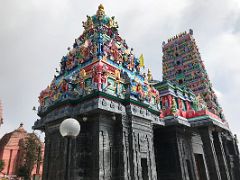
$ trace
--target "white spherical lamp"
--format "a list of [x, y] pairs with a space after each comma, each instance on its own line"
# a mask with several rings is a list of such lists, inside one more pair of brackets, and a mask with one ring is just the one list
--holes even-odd
[[74, 137], [78, 136], [78, 135], [80, 131], [80, 126], [79, 122], [75, 119], [71, 118], [67, 118], [69, 119], [66, 119], [63, 121], [62, 122], [60, 125], [60, 134], [64, 137]]

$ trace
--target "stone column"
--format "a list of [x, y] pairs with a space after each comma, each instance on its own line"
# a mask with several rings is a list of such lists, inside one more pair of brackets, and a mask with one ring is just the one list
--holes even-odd
[[45, 142], [44, 156], [43, 171], [42, 179], [45, 180], [47, 180], [48, 174], [48, 166], [49, 158], [48, 158], [50, 154], [49, 152], [50, 146], [50, 144], [48, 140], [47, 132], [44, 133], [46, 133], [45, 138], [45, 140], [44, 144]]
[[204, 152], [206, 157], [207, 166], [209, 173], [210, 179], [217, 180], [221, 180], [220, 170], [217, 158], [216, 151], [215, 151], [213, 139], [212, 132], [210, 129], [210, 127], [201, 127], [203, 128], [199, 128], [200, 135], [203, 143]]
[[213, 132], [214, 144], [214, 148], [215, 146], [216, 153], [218, 160], [221, 176], [221, 179], [224, 180], [230, 180], [229, 172], [227, 164], [226, 157], [222, 142], [221, 135], [219, 132]]
[[121, 117], [122, 131], [120, 133], [121, 140], [121, 144], [119, 144], [119, 148], [121, 147], [122, 149], [118, 149], [118, 151], [122, 151], [123, 152], [118, 152], [122, 155], [120, 163], [121, 163], [123, 167], [121, 167], [122, 169], [121, 175], [119, 172], [119, 179], [123, 177], [124, 180], [131, 180], [130, 169], [130, 154], [129, 150], [130, 146], [129, 139], [129, 121], [127, 116], [126, 115], [122, 115]]

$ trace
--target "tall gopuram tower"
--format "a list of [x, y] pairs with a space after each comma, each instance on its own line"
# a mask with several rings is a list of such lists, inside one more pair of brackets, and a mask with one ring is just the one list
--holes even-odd
[[223, 119], [222, 109], [219, 104], [216, 96], [215, 92], [214, 92], [201, 57], [193, 35], [193, 31], [190, 29], [188, 33], [184, 32], [177, 35], [172, 38], [168, 39], [167, 43], [163, 42], [163, 59], [162, 63], [163, 71], [163, 80], [168, 80], [181, 86], [185, 86], [189, 88], [197, 95], [201, 96], [206, 103], [209, 110]]
[[168, 81], [159, 82], [153, 79], [150, 69], [147, 73], [142, 72], [142, 58], [137, 58], [126, 42], [118, 33], [118, 25], [114, 17], [105, 16], [104, 6], [100, 5], [95, 16], [87, 16], [87, 21], [83, 23], [84, 31], [82, 35], [76, 39], [72, 47], [66, 55], [62, 57], [60, 64], [61, 69], [46, 89], [42, 91], [39, 97], [40, 105], [38, 111], [40, 119], [35, 122], [33, 128], [45, 131], [45, 144], [43, 180], [63, 180], [67, 161], [67, 141], [59, 134], [59, 125], [65, 119], [71, 117], [77, 119], [81, 125], [81, 130], [79, 135], [71, 141], [71, 156], [69, 160], [70, 180], [77, 180], [191, 180], [240, 180], [239, 155], [235, 137], [231, 133], [227, 123], [218, 114], [209, 111], [204, 100], [188, 88], [179, 86]]

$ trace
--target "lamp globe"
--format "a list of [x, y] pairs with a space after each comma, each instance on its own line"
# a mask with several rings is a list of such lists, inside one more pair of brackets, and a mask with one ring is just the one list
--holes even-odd
[[66, 119], [63, 121], [62, 122], [60, 125], [59, 131], [60, 129], [60, 134], [64, 137], [71, 136], [69, 137], [74, 137], [78, 136], [78, 135], [80, 131], [80, 124], [77, 120], [72, 118], [67, 118], [69, 119]]

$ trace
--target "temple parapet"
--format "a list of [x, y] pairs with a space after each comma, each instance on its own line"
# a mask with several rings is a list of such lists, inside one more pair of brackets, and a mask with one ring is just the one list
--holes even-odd
[[170, 124], [166, 121], [169, 121], [171, 119], [177, 119], [177, 118], [185, 121], [195, 126], [198, 125], [205, 125], [210, 123], [208, 122], [213, 122], [214, 125], [216, 125], [227, 128], [228, 130], [228, 125], [225, 120], [222, 119], [217, 115], [213, 113], [208, 110], [205, 101], [200, 97], [202, 96], [196, 96], [190, 89], [173, 84], [168, 81], [164, 81], [155, 85], [155, 88], [159, 91], [160, 97], [160, 108], [161, 106], [160, 114], [160, 118], [166, 122], [166, 124]]

